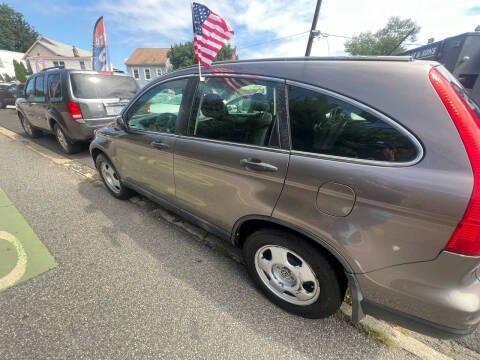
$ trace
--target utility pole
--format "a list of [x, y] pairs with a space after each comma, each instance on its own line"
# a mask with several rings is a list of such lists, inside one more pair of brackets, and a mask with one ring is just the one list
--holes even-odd
[[314, 38], [318, 35], [319, 32], [315, 30], [317, 25], [322, 0], [317, 0], [317, 2], [310, 32], [306, 50], [305, 56], [310, 56], [312, 46]]
[[399, 41], [393, 49], [391, 49], [387, 55], [389, 56], [390, 55], [406, 40], [411, 36], [414, 31], [416, 31], [416, 28], [414, 27]]

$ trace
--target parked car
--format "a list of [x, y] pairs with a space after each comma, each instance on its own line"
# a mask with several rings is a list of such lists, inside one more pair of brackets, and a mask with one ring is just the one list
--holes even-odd
[[81, 142], [87, 142], [93, 138], [94, 130], [104, 126], [113, 121], [127, 103], [138, 92], [138, 87], [134, 79], [130, 76], [117, 73], [101, 73], [90, 71], [71, 70], [59, 67], [46, 69], [30, 77], [26, 83], [24, 97], [16, 101], [18, 117], [27, 135], [33, 138], [40, 136], [43, 131], [54, 134], [62, 151], [69, 154], [79, 151]]
[[[159, 78], [144, 88], [122, 112], [115, 123], [97, 132], [90, 149], [100, 175], [109, 192], [118, 199], [126, 199], [135, 191], [180, 214], [194, 223], [242, 248], [248, 271], [258, 286], [272, 302], [292, 313], [309, 318], [323, 318], [334, 314], [342, 303], [347, 287], [351, 290], [354, 322], [370, 314], [418, 331], [441, 337], [464, 335], [473, 332], [480, 320], [480, 111], [459, 83], [438, 63], [401, 57], [361, 58], [309, 58], [226, 62], [213, 65], [200, 83], [195, 67], [186, 68]], [[239, 106], [233, 100], [248, 95], [248, 106]], [[150, 106], [150, 100], [166, 99], [166, 106]], [[170, 98], [180, 99], [179, 106], [173, 107], [168, 102]]]
[[11, 105], [15, 105], [15, 103], [18, 93], [18, 87], [16, 84], [6, 83], [0, 83], [0, 109], [3, 109], [7, 107], [5, 106]]

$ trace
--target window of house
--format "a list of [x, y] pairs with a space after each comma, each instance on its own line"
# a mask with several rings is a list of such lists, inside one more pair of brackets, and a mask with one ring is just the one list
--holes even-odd
[[35, 80], [35, 95], [34, 93], [35, 101], [37, 101], [41, 102], [45, 101], [45, 88], [44, 77], [43, 75], [41, 76], [37, 76]]
[[64, 61], [60, 61], [59, 64], [60, 66], [65, 67], [65, 62]]
[[378, 118], [365, 110], [331, 96], [308, 89], [294, 86], [288, 86], [288, 98], [290, 117], [290, 124], [293, 150], [349, 158], [380, 161], [397, 162], [407, 162], [413, 160], [417, 155], [417, 149], [409, 138], [391, 124]]
[[129, 127], [136, 130], [160, 132], [165, 133], [175, 133], [177, 119], [180, 113], [182, 102], [188, 79], [182, 79], [163, 83], [151, 89], [144, 94], [133, 104], [128, 113], [127, 118], [127, 122]]
[[80, 66], [81, 70], [86, 70], [86, 68], [85, 61], [80, 61], [79, 64], [80, 62]]
[[59, 62], [57, 61], [53, 61], [53, 65], [56, 67], [60, 66], [59, 65]]
[[139, 69], [135, 68], [134, 70], [133, 68], [133, 75], [134, 79], [138, 79], [137, 80], [140, 78], [139, 75]]
[[57, 73], [58, 74], [52, 74], [48, 75], [47, 82], [48, 95], [51, 101], [56, 101], [61, 100], [62, 96], [61, 80], [61, 76]]
[[249, 79], [225, 77], [225, 78], [216, 77], [207, 79], [199, 85], [195, 98], [192, 116], [189, 126], [189, 135], [196, 137], [238, 143], [262, 146], [268, 146], [272, 136], [278, 136], [275, 127], [277, 115], [276, 109], [278, 88], [278, 84], [271, 82]]
[[151, 79], [151, 75], [150, 70], [149, 68], [145, 68], [144, 70], [145, 80], [149, 80]]
[[163, 75], [163, 71], [162, 68], [158, 68], [156, 69], [157, 77], [161, 77], [159, 76]]

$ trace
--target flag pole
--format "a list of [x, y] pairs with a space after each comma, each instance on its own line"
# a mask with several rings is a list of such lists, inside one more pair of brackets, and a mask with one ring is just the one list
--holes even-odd
[[[190, 0], [191, 4], [192, 21], [193, 37], [194, 37], [193, 42], [193, 46], [195, 46], [195, 32], [194, 23], [193, 4], [193, 0]], [[201, 64], [200, 59], [198, 55], [196, 55], [197, 59], [198, 66], [199, 80], [200, 82], [204, 81], [204, 79], [202, 76], [201, 68]]]

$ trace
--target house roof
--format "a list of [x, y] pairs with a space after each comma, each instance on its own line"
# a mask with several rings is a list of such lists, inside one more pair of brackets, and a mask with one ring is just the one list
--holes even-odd
[[127, 65], [165, 65], [167, 61], [169, 48], [137, 48], [130, 56], [125, 63]]
[[[52, 39], [41, 36], [25, 53], [25, 57], [28, 57], [30, 55], [30, 51], [38, 44], [42, 45], [53, 53], [58, 56], [65, 57], [90, 57], [93, 55], [89, 51], [76, 47], [73, 45], [66, 44]], [[76, 49], [76, 54], [74, 53]]]

